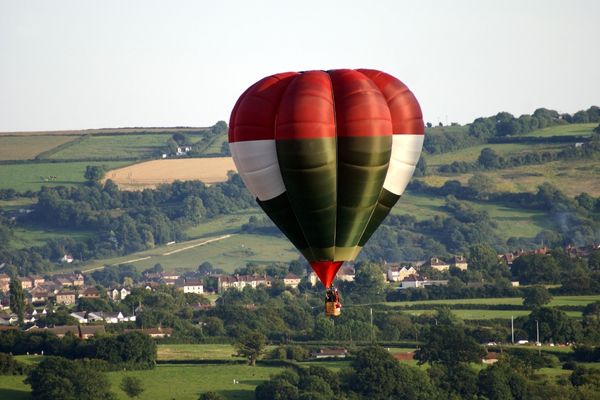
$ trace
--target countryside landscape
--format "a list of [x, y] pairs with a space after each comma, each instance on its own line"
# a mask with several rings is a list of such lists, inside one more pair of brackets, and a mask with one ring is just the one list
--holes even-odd
[[358, 1], [163, 2], [86, 2], [33, 0], [26, 2], [0, 2], [0, 372], [0, 400], [599, 400], [600, 394], [600, 82], [597, 72], [600, 55], [594, 48], [600, 4], [591, 0], [522, 2]]

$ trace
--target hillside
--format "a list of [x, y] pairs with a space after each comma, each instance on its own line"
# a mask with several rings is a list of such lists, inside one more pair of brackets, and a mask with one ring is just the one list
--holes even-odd
[[[578, 123], [555, 119], [554, 125], [499, 137], [489, 131], [486, 136], [474, 136], [473, 132], [478, 123], [427, 128], [426, 144], [419, 172], [380, 230], [366, 247], [361, 257], [388, 260], [410, 259], [464, 252], [472, 240], [482, 240], [493, 245], [499, 250], [507, 250], [514, 246], [535, 246], [542, 240], [559, 240], [548, 233], [556, 231], [563, 236], [575, 232], [558, 226], [561, 220], [552, 210], [527, 206], [498, 197], [469, 194], [469, 186], [473, 176], [485, 176], [488, 193], [512, 193], [516, 196], [536, 192], [541, 184], [550, 183], [572, 199], [584, 191], [594, 198], [600, 196], [600, 158], [591, 156], [556, 159], [589, 144], [598, 123]], [[0, 205], [5, 215], [12, 216], [36, 204], [36, 192], [42, 187], [70, 186], [77, 188], [85, 182], [84, 173], [87, 166], [99, 166], [107, 170], [105, 179], [113, 179], [124, 189], [140, 189], [175, 180], [198, 179], [211, 183], [225, 180], [233, 165], [230, 158], [214, 158], [226, 154], [226, 124], [221, 122], [210, 128], [138, 128], [48, 132], [0, 133], [0, 189], [4, 192]], [[88, 268], [134, 260], [141, 269], [159, 262], [166, 268], [184, 269], [193, 268], [204, 260], [228, 271], [250, 262], [262, 264], [296, 259], [297, 253], [281, 235], [272, 230], [246, 231], [242, 229], [252, 215], [260, 219], [263, 215], [259, 208], [240, 208], [232, 213], [209, 215], [182, 228], [179, 240], [183, 245], [228, 234], [237, 234], [230, 239], [169, 254], [169, 249], [156, 248], [86, 260], [81, 267]], [[11, 249], [22, 249], [42, 245], [48, 240], [89, 240], [95, 236], [94, 230], [68, 224], [58, 228], [23, 219], [12, 230]], [[528, 160], [533, 155], [542, 154], [546, 157], [529, 164], [512, 166], [500, 164], [492, 169], [478, 165], [483, 150], [491, 150], [499, 160]], [[188, 154], [177, 156], [170, 154], [175, 138], [193, 149]], [[431, 228], [441, 221], [458, 223], [462, 232], [458, 235], [447, 228]], [[454, 181], [463, 186], [455, 195], [459, 203], [449, 203], [447, 186], [455, 185]], [[177, 204], [162, 204], [164, 214], [170, 218]], [[175, 163], [182, 175], [173, 175], [164, 165]], [[442, 172], [457, 164], [468, 171]], [[384, 241], [396, 241], [393, 252]], [[276, 246], [278, 250], [269, 253], [268, 246]], [[21, 197], [13, 191], [26, 193], [27, 197]], [[123, 211], [110, 211], [115, 216]], [[407, 222], [407, 215], [415, 220]], [[465, 223], [470, 218], [477, 222]], [[581, 219], [569, 228], [581, 223]]]

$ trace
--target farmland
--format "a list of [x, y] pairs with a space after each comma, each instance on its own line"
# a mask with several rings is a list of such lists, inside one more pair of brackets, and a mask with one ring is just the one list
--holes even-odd
[[115, 161], [97, 162], [85, 161], [83, 162], [61, 162], [10, 164], [0, 166], [0, 189], [6, 189], [10, 188], [23, 192], [28, 190], [37, 191], [43, 186], [69, 186], [82, 184], [85, 181], [84, 174], [87, 165], [104, 165], [110, 168], [115, 168], [123, 166], [128, 163], [124, 161]]
[[275, 262], [288, 262], [298, 258], [299, 254], [285, 238], [245, 234], [236, 234], [204, 244], [201, 244], [213, 239], [217, 239], [221, 237], [208, 237], [185, 242], [169, 246], [162, 246], [116, 258], [96, 260], [83, 266], [84, 271], [100, 268], [104, 265], [111, 265], [127, 263], [133, 264], [141, 271], [159, 263], [166, 269], [180, 272], [196, 269], [201, 262], [208, 261], [216, 268], [220, 268], [228, 272], [233, 272], [235, 268], [242, 266], [249, 262], [260, 264], [267, 264]]
[[0, 136], [0, 160], [29, 160], [34, 158], [41, 153], [48, 151], [56, 147], [75, 140], [79, 137], [75, 136], [42, 135], [37, 136]]
[[130, 190], [137, 190], [149, 187], [155, 187], [162, 183], [170, 183], [176, 180], [200, 180], [208, 184], [226, 181], [228, 172], [237, 170], [231, 157], [218, 157], [216, 158], [198, 158], [157, 160], [149, 161], [114, 170], [109, 171], [106, 175], [105, 179], [111, 179], [123, 189]]

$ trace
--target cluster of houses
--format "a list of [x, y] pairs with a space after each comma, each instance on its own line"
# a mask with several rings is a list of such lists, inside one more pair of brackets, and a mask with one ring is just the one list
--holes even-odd
[[[67, 306], [76, 304], [79, 299], [97, 299], [101, 297], [101, 294], [96, 287], [90, 286], [86, 286], [83, 274], [74, 273], [72, 274], [59, 274], [51, 276], [47, 279], [41, 276], [34, 276], [18, 277], [25, 294], [25, 302], [33, 306], [58, 305], [63, 305]], [[107, 289], [107, 296], [114, 300], [122, 300], [130, 294], [130, 289], [123, 287]], [[5, 294], [9, 292], [10, 276], [0, 272], [0, 293]], [[6, 306], [7, 297], [2, 298], [2, 305]]]

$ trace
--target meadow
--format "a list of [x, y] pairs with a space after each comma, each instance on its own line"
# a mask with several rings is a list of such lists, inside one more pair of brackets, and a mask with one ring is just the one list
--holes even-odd
[[[442, 305], [467, 304], [500, 305], [522, 305], [523, 299], [519, 297], [515, 297], [511, 298], [485, 298], [463, 299], [428, 300], [414, 301], [386, 302], [385, 305], [390, 306], [402, 306], [425, 305], [430, 305], [437, 304]], [[564, 306], [586, 306], [586, 305], [600, 300], [600, 295], [584, 295], [582, 296], [554, 296], [548, 305], [551, 307]]]
[[76, 140], [78, 136], [43, 135], [37, 136], [0, 136], [0, 160], [29, 160], [34, 158], [41, 153], [45, 152], [69, 142]]
[[551, 137], [554, 136], [591, 136], [593, 129], [599, 125], [596, 123], [580, 123], [578, 124], [572, 124], [558, 125], [533, 131], [523, 135], [518, 135], [521, 136]]
[[146, 134], [114, 135], [107, 136], [93, 135], [87, 136], [81, 140], [74, 142], [68, 146], [62, 146], [58, 151], [51, 154], [47, 154], [46, 158], [57, 160], [106, 159], [118, 159], [145, 158], [153, 156], [158, 156], [161, 151], [167, 148], [167, 141], [172, 135], [168, 133], [156, 134]]
[[6, 189], [11, 188], [17, 191], [23, 192], [28, 190], [37, 191], [43, 186], [69, 186], [81, 184], [85, 181], [84, 176], [86, 166], [91, 165], [104, 165], [110, 168], [117, 168], [128, 164], [128, 162], [122, 161], [108, 161], [102, 162], [85, 161], [81, 162], [50, 162], [14, 164], [0, 165], [0, 189]]
[[97, 260], [77, 267], [85, 271], [101, 268], [105, 265], [114, 265], [128, 263], [135, 265], [137, 269], [141, 271], [159, 263], [168, 271], [183, 272], [187, 270], [194, 270], [203, 262], [208, 261], [216, 268], [220, 268], [229, 273], [233, 272], [236, 268], [245, 266], [249, 262], [264, 265], [279, 262], [288, 262], [298, 258], [299, 254], [287, 240], [281, 237], [267, 236], [248, 234], [231, 234], [233, 235], [205, 244], [201, 243], [220, 237], [207, 237], [179, 243], [168, 246], [159, 246], [151, 249], [121, 257]]
[[[477, 210], [486, 210], [492, 218], [498, 225], [497, 233], [505, 240], [511, 237], [533, 237], [542, 230], [551, 228], [552, 224], [548, 220], [545, 213], [539, 211], [510, 207], [506, 205], [491, 203], [463, 201]], [[447, 211], [445, 209], [445, 199], [442, 197], [436, 197], [428, 195], [424, 195], [407, 191], [392, 210], [392, 214], [400, 215], [405, 214], [413, 216], [418, 220], [430, 219], [436, 216], [448, 216]]]

